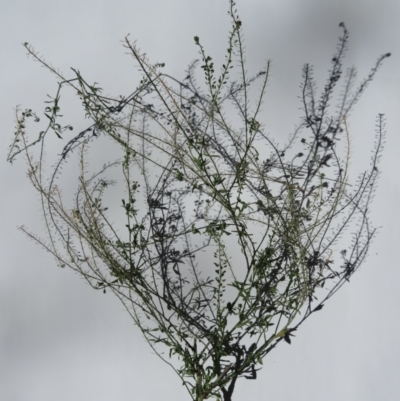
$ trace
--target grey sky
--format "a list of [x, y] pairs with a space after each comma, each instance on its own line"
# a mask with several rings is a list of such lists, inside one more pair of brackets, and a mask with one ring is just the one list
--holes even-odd
[[[53, 65], [71, 77], [70, 67], [78, 68], [89, 82], [99, 82], [105, 92], [113, 95], [128, 94], [140, 78], [132, 60], [120, 42], [128, 34], [152, 60], [166, 63], [165, 71], [176, 77], [183, 77], [187, 64], [199, 56], [192, 37], [198, 35], [207, 52], [222, 63], [230, 22], [227, 14], [228, 0], [152, 0], [108, 1], [96, 0], [43, 1], [2, 1], [0, 17], [0, 88], [2, 132], [1, 152], [3, 160], [0, 176], [2, 191], [0, 202], [1, 217], [0, 316], [0, 399], [6, 401], [123, 401], [188, 400], [189, 396], [172, 369], [155, 356], [117, 299], [93, 290], [74, 273], [57, 268], [52, 257], [18, 231], [15, 226], [23, 224], [45, 238], [38, 199], [25, 176], [26, 166], [22, 157], [11, 166], [4, 161], [14, 131], [13, 108], [18, 104], [42, 113], [47, 94], [54, 95], [57, 89], [56, 80], [49, 72], [27, 57], [21, 42], [28, 42]], [[339, 22], [344, 21], [351, 35], [345, 66], [357, 66], [360, 80], [366, 76], [378, 57], [388, 51], [392, 53], [355, 108], [350, 123], [353, 147], [351, 168], [354, 174], [368, 167], [377, 113], [386, 113], [386, 144], [380, 167], [382, 172], [370, 215], [375, 226], [383, 226], [372, 245], [367, 261], [348, 285], [332, 298], [321, 312], [312, 316], [298, 331], [292, 345], [282, 344], [267, 357], [256, 381], [239, 380], [233, 400], [363, 401], [394, 400], [400, 395], [399, 293], [400, 273], [398, 258], [400, 218], [398, 207], [400, 196], [399, 162], [400, 150], [400, 3], [396, 0], [236, 0], [243, 23], [249, 72], [258, 72], [268, 59], [272, 59], [272, 74], [264, 106], [265, 123], [282, 143], [298, 122], [301, 69], [305, 62], [313, 64], [319, 90], [323, 87], [340, 32]], [[62, 100], [66, 104], [74, 97], [66, 95]], [[75, 110], [70, 104], [66, 109]]]

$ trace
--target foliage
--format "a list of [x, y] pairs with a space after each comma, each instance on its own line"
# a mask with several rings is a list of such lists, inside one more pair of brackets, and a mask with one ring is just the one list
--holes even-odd
[[[61, 267], [69, 267], [84, 277], [93, 288], [112, 291], [122, 302], [154, 351], [176, 371], [195, 401], [214, 397], [230, 401], [237, 378], [255, 379], [265, 356], [282, 340], [290, 344], [294, 332], [312, 314], [322, 308], [324, 304], [357, 270], [365, 258], [375, 231], [370, 225], [367, 215], [378, 175], [377, 166], [383, 143], [384, 121], [382, 113], [378, 116], [376, 142], [369, 171], [363, 172], [354, 186], [348, 183], [349, 139], [346, 118], [387, 55], [380, 57], [369, 75], [352, 94], [351, 88], [355, 80], [355, 68], [348, 71], [336, 113], [330, 113], [330, 103], [342, 73], [342, 64], [348, 40], [348, 31], [341, 22], [342, 33], [326, 85], [316, 100], [312, 66], [304, 65], [301, 99], [304, 116], [287, 145], [280, 146], [266, 134], [260, 118], [262, 102], [270, 75], [270, 62], [258, 73], [251, 77], [246, 73], [241, 22], [232, 0], [229, 13], [232, 22], [225, 62], [219, 73], [197, 36], [193, 39], [199, 50], [206, 88], [198, 85], [195, 77], [198, 60], [189, 65], [185, 79], [181, 81], [162, 72], [163, 63], [152, 64], [127, 37], [124, 43], [144, 75], [132, 95], [118, 98], [105, 97], [97, 83], [91, 85], [74, 69], [75, 78], [68, 80], [47, 63], [26, 43], [28, 52], [61, 79], [56, 96], [50, 99], [44, 113], [49, 126], [30, 144], [25, 132], [28, 119], [40, 120], [32, 110], [17, 111], [17, 128], [8, 158], [10, 162], [22, 151], [27, 157], [30, 180], [40, 195], [49, 238], [45, 242], [25, 228], [20, 228], [53, 255]], [[46, 140], [52, 131], [62, 140], [73, 126], [60, 124], [60, 94], [65, 85], [75, 90], [92, 124], [67, 142], [51, 175], [46, 178], [44, 154]], [[86, 157], [90, 141], [104, 135], [119, 145], [123, 157], [90, 176]], [[66, 207], [60, 186], [56, 181], [69, 156], [79, 148], [79, 181], [72, 208]], [[117, 181], [106, 177], [118, 167], [125, 190], [120, 206], [127, 222], [122, 230], [111, 221], [106, 199], [107, 191], [117, 191]], [[332, 259], [341, 235], [356, 218], [358, 222], [348, 248], [340, 251], [340, 262]], [[230, 122], [228, 105], [236, 107], [240, 125]], [[260, 95], [252, 103], [249, 88], [260, 81]], [[345, 143], [343, 159], [338, 155], [340, 138]], [[38, 160], [29, 152], [35, 144], [39, 149]], [[231, 81], [232, 71], [238, 70], [240, 81]]]

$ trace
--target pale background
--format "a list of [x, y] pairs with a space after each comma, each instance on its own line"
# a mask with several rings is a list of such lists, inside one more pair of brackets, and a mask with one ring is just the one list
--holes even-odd
[[[110, 95], [128, 94], [138, 83], [139, 76], [120, 41], [128, 34], [152, 60], [166, 63], [166, 73], [183, 78], [186, 65], [198, 56], [192, 37], [198, 35], [209, 53], [219, 62], [227, 46], [227, 33], [230, 26], [226, 0], [131, 0], [127, 1], [77, 0], [60, 1], [2, 0], [0, 14], [1, 162], [0, 299], [0, 401], [123, 401], [188, 400], [189, 396], [173, 371], [154, 355], [116, 298], [93, 290], [73, 272], [59, 269], [51, 257], [17, 231], [16, 226], [23, 224], [45, 236], [38, 199], [25, 176], [26, 166], [22, 157], [12, 167], [4, 161], [14, 131], [13, 109], [17, 104], [42, 112], [47, 94], [55, 95], [57, 81], [50, 73], [26, 57], [22, 42], [29, 42], [50, 62], [71, 78], [69, 67], [77, 68], [89, 82], [97, 81]], [[396, 0], [237, 0], [239, 12], [243, 22], [249, 72], [258, 72], [268, 58], [272, 59], [272, 77], [264, 107], [265, 120], [271, 132], [285, 140], [297, 122], [302, 65], [307, 62], [315, 65], [315, 78], [322, 89], [340, 32], [339, 22], [344, 21], [350, 33], [350, 43], [345, 65], [358, 67], [359, 79], [364, 78], [382, 53], [393, 52], [352, 113], [353, 158], [352, 167], [355, 173], [368, 166], [377, 113], [386, 113], [386, 145], [380, 169], [382, 173], [370, 215], [376, 226], [382, 226], [365, 264], [353, 278], [328, 304], [301, 327], [291, 346], [283, 343], [267, 357], [256, 381], [239, 380], [233, 400], [362, 401], [398, 400], [400, 392], [399, 306], [400, 302], [399, 234], [400, 218], [398, 206], [400, 191], [399, 167], [400, 147], [400, 3]]]

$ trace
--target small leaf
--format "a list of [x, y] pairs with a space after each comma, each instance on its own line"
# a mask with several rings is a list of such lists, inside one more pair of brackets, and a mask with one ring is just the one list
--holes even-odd
[[286, 333], [284, 337], [284, 340], [289, 344], [291, 344], [291, 340], [289, 334], [290, 333]]

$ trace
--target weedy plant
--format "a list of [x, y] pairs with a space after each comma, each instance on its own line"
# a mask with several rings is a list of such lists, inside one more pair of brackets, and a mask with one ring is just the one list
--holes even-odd
[[[68, 267], [83, 276], [94, 289], [109, 290], [119, 298], [153, 350], [174, 369], [195, 401], [201, 401], [211, 397], [230, 401], [238, 378], [255, 379], [265, 356], [283, 341], [290, 344], [292, 335], [308, 317], [320, 309], [356, 271], [364, 260], [375, 231], [367, 217], [378, 174], [377, 166], [384, 140], [384, 117], [379, 113], [370, 170], [362, 173], [354, 185], [348, 183], [349, 139], [346, 118], [388, 54], [381, 56], [366, 79], [352, 92], [356, 69], [348, 70], [336, 111], [331, 113], [330, 103], [342, 75], [342, 65], [348, 41], [348, 32], [343, 22], [339, 25], [342, 31], [326, 84], [317, 100], [311, 65], [304, 65], [301, 98], [303, 116], [288, 144], [280, 146], [266, 134], [259, 116], [270, 73], [270, 62], [255, 76], [247, 76], [243, 46], [242, 25], [233, 0], [229, 1], [229, 14], [232, 22], [225, 61], [219, 72], [197, 36], [193, 39], [199, 50], [205, 85], [196, 83], [196, 61], [188, 67], [185, 79], [178, 80], [161, 71], [165, 64], [152, 64], [127, 37], [124, 43], [142, 72], [142, 79], [131, 95], [117, 98], [103, 96], [100, 86], [88, 84], [76, 69], [74, 78], [67, 79], [45, 61], [26, 43], [27, 52], [60, 78], [56, 96], [50, 99], [44, 113], [49, 125], [33, 142], [28, 141], [26, 126], [28, 119], [40, 120], [32, 110], [17, 111], [15, 136], [8, 158], [11, 163], [20, 152], [27, 156], [29, 179], [40, 196], [49, 239], [45, 242], [22, 226], [23, 231], [53, 255], [61, 267]], [[58, 161], [50, 175], [46, 177], [44, 154], [46, 141], [53, 132], [62, 140], [73, 126], [60, 124], [60, 92], [66, 86], [76, 91], [91, 124], [64, 144]], [[89, 174], [86, 156], [92, 142], [102, 135], [119, 145], [122, 158], [105, 165], [100, 171]], [[79, 150], [79, 176], [73, 207], [67, 207], [57, 179], [73, 150]], [[124, 187], [119, 207], [108, 205], [105, 197], [108, 191], [116, 191], [116, 173]], [[351, 243], [346, 250], [339, 247], [341, 234], [356, 221]], [[123, 211], [126, 222], [122, 228], [111, 222], [110, 213], [117, 208]], [[259, 97], [251, 102], [250, 89], [257, 82], [261, 88]], [[229, 104], [236, 108], [239, 123], [230, 122]], [[239, 74], [239, 81], [230, 81], [233, 70]]]

